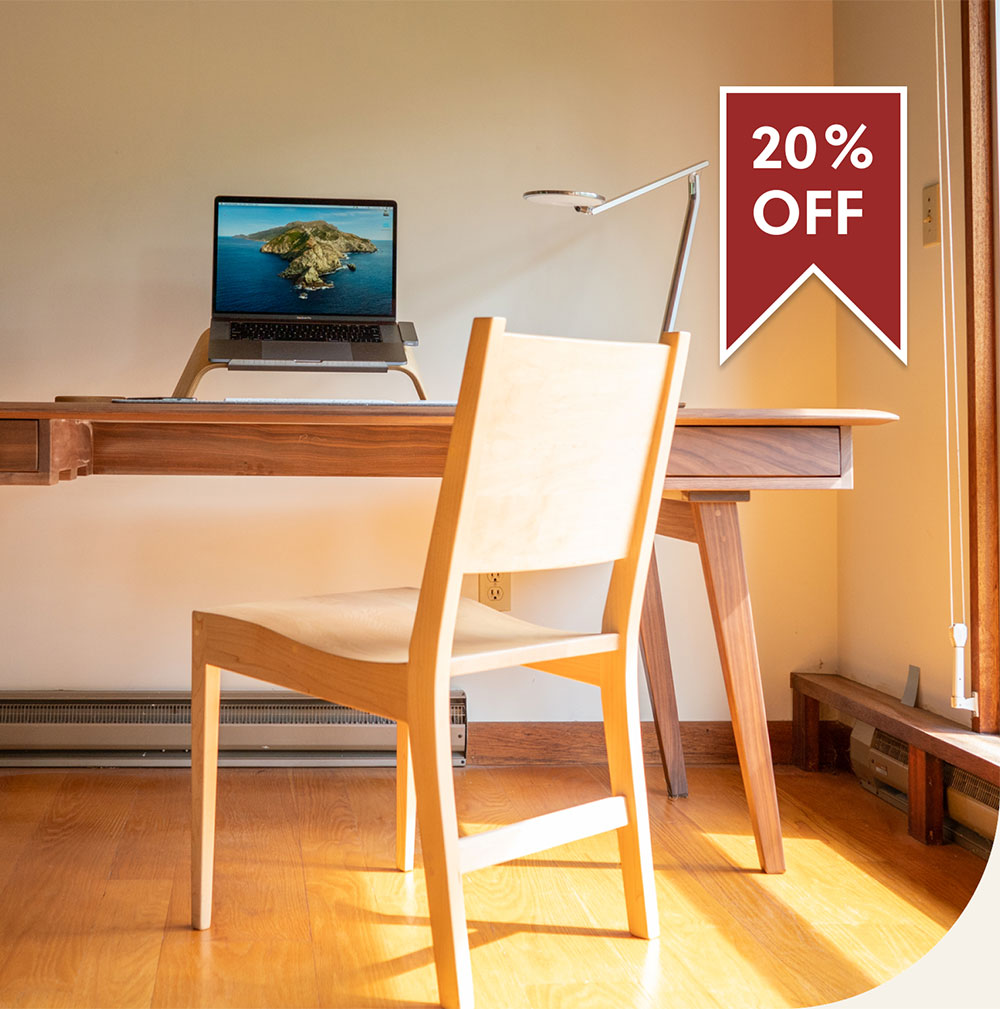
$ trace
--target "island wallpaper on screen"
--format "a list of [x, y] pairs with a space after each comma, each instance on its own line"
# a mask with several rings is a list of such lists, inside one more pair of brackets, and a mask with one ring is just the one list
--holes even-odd
[[231, 203], [219, 202], [217, 213], [215, 312], [391, 317], [393, 313], [393, 208], [388, 206], [350, 206]]

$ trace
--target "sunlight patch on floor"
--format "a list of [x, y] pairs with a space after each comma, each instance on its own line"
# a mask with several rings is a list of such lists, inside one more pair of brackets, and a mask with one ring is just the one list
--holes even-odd
[[[798, 914], [806, 916], [812, 925], [879, 925], [904, 924], [923, 932], [932, 943], [938, 940], [945, 932], [925, 911], [882, 883], [863, 865], [841, 855], [830, 845], [818, 838], [784, 838], [787, 871], [783, 874], [755, 874], [749, 877], [775, 897], [796, 908]], [[707, 838], [737, 865], [755, 869], [758, 863], [753, 837], [728, 834], [705, 834]]]

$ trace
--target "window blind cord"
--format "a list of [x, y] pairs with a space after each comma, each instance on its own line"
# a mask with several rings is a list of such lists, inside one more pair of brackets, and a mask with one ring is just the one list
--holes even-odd
[[[971, 710], [978, 716], [978, 695], [965, 696], [965, 649], [968, 639], [968, 628], [966, 624], [964, 506], [962, 491], [957, 338], [952, 190], [947, 71], [947, 39], [944, 0], [934, 0], [938, 158], [939, 174], [947, 201], [946, 229], [942, 229], [940, 266], [942, 303], [942, 338], [946, 471], [946, 497], [948, 524], [948, 560], [950, 623], [949, 632], [954, 654], [952, 708]], [[956, 553], [958, 561], [958, 593], [960, 600], [960, 620], [956, 620], [955, 561]], [[949, 390], [949, 287], [950, 291], [950, 329], [952, 389]], [[957, 517], [953, 506], [952, 480], [953, 454], [955, 473]], [[952, 434], [949, 408], [954, 405], [954, 454], [952, 450]], [[948, 247], [947, 268], [945, 257], [945, 233]], [[957, 551], [954, 544], [956, 524], [958, 536]]]

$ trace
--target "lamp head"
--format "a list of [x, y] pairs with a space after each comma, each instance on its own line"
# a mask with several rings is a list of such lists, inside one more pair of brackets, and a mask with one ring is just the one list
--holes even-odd
[[538, 191], [528, 191], [523, 194], [524, 199], [535, 203], [557, 206], [571, 206], [580, 213], [589, 213], [593, 207], [597, 207], [605, 203], [605, 197], [595, 193], [576, 191], [540, 190]]

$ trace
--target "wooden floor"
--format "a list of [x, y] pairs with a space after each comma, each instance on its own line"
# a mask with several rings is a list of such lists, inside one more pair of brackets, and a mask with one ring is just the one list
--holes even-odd
[[[407, 1007], [437, 1004], [422, 872], [399, 874], [393, 868], [393, 773], [382, 769], [221, 771], [215, 925], [205, 934], [189, 930], [188, 787], [186, 771], [0, 771], [0, 1006], [286, 1006]], [[659, 774], [650, 768], [650, 798], [662, 937], [649, 944], [628, 935], [613, 834], [575, 843], [523, 861], [481, 870], [464, 878], [479, 1007], [702, 1007], [808, 1006], [851, 996], [892, 977], [928, 951], [952, 924], [976, 887], [985, 863], [954, 846], [927, 848], [907, 837], [904, 815], [865, 793], [850, 775], [807, 775], [783, 766], [776, 770], [789, 871], [781, 877], [759, 873], [736, 767], [690, 767], [690, 799], [668, 800]], [[456, 773], [460, 819], [468, 832], [604, 794], [604, 771], [589, 767], [527, 768], [469, 768]]]

